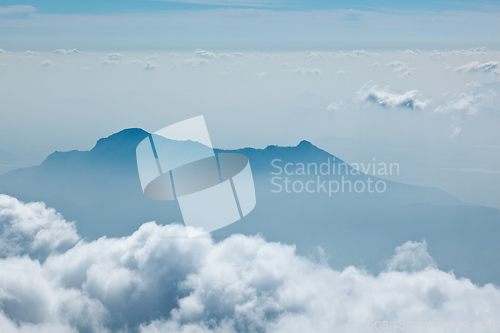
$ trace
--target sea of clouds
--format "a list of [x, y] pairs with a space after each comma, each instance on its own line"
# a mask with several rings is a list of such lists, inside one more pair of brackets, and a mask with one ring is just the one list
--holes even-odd
[[[324, 260], [315, 260], [296, 255], [294, 246], [269, 242], [258, 236], [234, 235], [217, 243], [211, 238], [188, 239], [183, 225], [158, 225], [154, 222], [145, 223], [130, 236], [121, 238], [103, 238], [90, 242], [79, 237], [74, 223], [66, 221], [59, 213], [41, 203], [23, 203], [12, 197], [0, 195], [1, 254], [0, 265], [0, 332], [215, 332], [368, 332], [366, 320], [421, 320], [439, 318], [446, 320], [493, 321], [500, 319], [500, 289], [492, 285], [477, 286], [466, 279], [457, 279], [452, 272], [442, 272], [427, 251], [425, 242], [407, 242], [396, 249], [393, 258], [384, 258], [388, 268], [375, 276], [358, 267], [350, 266], [341, 271], [332, 270]], [[435, 332], [447, 331], [436, 328]]]

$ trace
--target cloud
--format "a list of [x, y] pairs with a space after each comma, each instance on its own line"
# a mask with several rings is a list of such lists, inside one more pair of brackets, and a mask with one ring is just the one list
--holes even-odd
[[475, 47], [477, 48], [472, 48], [468, 50], [454, 50], [450, 53], [453, 55], [468, 56], [473, 56], [482, 55], [489, 51], [490, 50], [486, 47]]
[[379, 89], [377, 85], [373, 85], [369, 82], [363, 86], [357, 94], [355, 100], [360, 101], [374, 103], [384, 107], [397, 107], [411, 109], [423, 109], [431, 102], [428, 100], [421, 100], [415, 97], [419, 95], [418, 90], [413, 90], [402, 93], [399, 93], [389, 90], [389, 87], [384, 87], [383, 89]]
[[409, 76], [412, 74], [410, 69], [408, 68], [404, 62], [398, 61], [394, 61], [385, 65], [393, 68], [393, 71], [397, 72], [403, 77]]
[[392, 259], [388, 262], [387, 266], [389, 270], [394, 271], [417, 271], [422, 270], [428, 267], [437, 267], [436, 263], [427, 251], [427, 244], [424, 239], [422, 243], [409, 241], [402, 245], [396, 248], [395, 252], [396, 252]]
[[5, 55], [10, 54], [12, 53], [3, 49], [0, 49], [0, 55]]
[[219, 59], [227, 59], [231, 58], [236, 57], [242, 58], [246, 56], [243, 53], [239, 52], [232, 52], [234, 53], [226, 54], [221, 54], [219, 55]]
[[206, 59], [187, 59], [182, 62], [185, 64], [194, 67], [207, 64], [210, 62]]
[[432, 50], [434, 51], [431, 51], [430, 55], [432, 59], [442, 59], [443, 56], [442, 53], [436, 50]]
[[323, 57], [322, 53], [313, 51], [308, 51], [304, 52], [304, 58], [307, 60], [323, 59]]
[[75, 48], [74, 49], [70, 49], [66, 50], [62, 49], [55, 50], [54, 53], [58, 54], [67, 55], [76, 54], [80, 54], [82, 53]]
[[[341, 271], [333, 270], [324, 263], [312, 261], [296, 254], [294, 246], [269, 242], [258, 236], [235, 235], [216, 243], [211, 238], [187, 239], [185, 228], [179, 225], [161, 226], [151, 222], [143, 224], [132, 236], [117, 238], [101, 238], [92, 242], [81, 240], [65, 252], [55, 249], [43, 263], [24, 255], [37, 240], [32, 238], [19, 243], [22, 250], [7, 253], [0, 261], [0, 331], [17, 333], [26, 332], [152, 332], [358, 332], [364, 330], [367, 319], [384, 320], [435, 318], [468, 320], [497, 321], [500, 314], [500, 290], [492, 285], [476, 286], [466, 279], [457, 279], [453, 274], [439, 270], [427, 251], [426, 242], [408, 242], [397, 248], [385, 271], [375, 275], [351, 266]], [[74, 228], [57, 214], [40, 203], [23, 204], [10, 197], [1, 196], [0, 216], [16, 216], [5, 220], [12, 224], [21, 223], [30, 230], [42, 225], [54, 232], [62, 227], [60, 234], [74, 237]]]
[[479, 110], [482, 107], [489, 101], [491, 101], [496, 95], [491, 89], [488, 94], [482, 93], [465, 92], [449, 100], [443, 105], [439, 105], [435, 110], [435, 112], [442, 113], [459, 112], [471, 115], [476, 114]]
[[344, 103], [341, 101], [337, 101], [339, 102], [334, 102], [330, 103], [327, 107], [327, 111], [336, 111], [340, 110]]
[[142, 67], [146, 70], [150, 70], [154, 69], [158, 67], [155, 63], [151, 62], [148, 62]]
[[211, 52], [200, 49], [199, 49], [195, 51], [195, 56], [200, 57], [198, 58], [209, 59], [215, 59], [217, 58], [215, 54]]
[[317, 68], [316, 69], [306, 68], [308, 69], [303, 69], [300, 67], [298, 68], [290, 71], [293, 73], [304, 74], [321, 74], [321, 70]]
[[65, 221], [62, 216], [53, 209], [46, 208], [45, 204], [40, 202], [24, 204], [13, 198], [0, 193], [0, 223], [1, 227], [0, 242], [0, 257], [4, 258], [8, 256], [28, 254], [30, 257], [42, 260], [52, 253], [58, 253], [66, 250], [75, 245], [79, 238], [76, 232], [76, 228], [74, 223]]
[[493, 61], [482, 63], [475, 61], [476, 62], [471, 62], [465, 65], [455, 68], [455, 72], [489, 72], [499, 67], [499, 62]]
[[449, 137], [449, 139], [453, 139], [458, 136], [461, 132], [462, 129], [459, 127], [454, 127], [452, 132]]
[[49, 60], [44, 60], [46, 61], [42, 61], [40, 67], [45, 67], [52, 66], [54, 63], [53, 62]]
[[117, 53], [112, 53], [110, 54], [105, 54], [105, 58], [106, 56], [109, 61], [116, 61], [121, 60], [124, 56], [123, 54]]
[[28, 56], [34, 56], [39, 55], [39, 53], [35, 51], [27, 51], [24, 53]]
[[418, 54], [418, 50], [416, 51], [410, 50], [406, 50], [400, 53], [405, 57], [411, 58], [412, 57], [416, 57]]
[[11, 5], [13, 6], [1, 7], [0, 8], [0, 15], [7, 15], [18, 14], [16, 15], [23, 14], [31, 14], [35, 13], [36, 9], [35, 7], [28, 5]]

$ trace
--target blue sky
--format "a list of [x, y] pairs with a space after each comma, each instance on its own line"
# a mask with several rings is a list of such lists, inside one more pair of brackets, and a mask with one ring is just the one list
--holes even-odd
[[290, 1], [276, 0], [194, 0], [190, 1], [134, 0], [115, 0], [105, 1], [91, 0], [87, 1], [39, 0], [25, 1], [7, 0], [2, 2], [1, 6], [30, 5], [37, 9], [37, 13], [44, 14], [63, 14], [76, 13], [101, 14], [135, 12], [167, 11], [176, 10], [198, 10], [233, 7], [268, 8], [276, 10], [297, 10], [301, 11], [316, 10], [349, 9], [373, 11], [400, 10], [417, 10], [437, 12], [455, 10], [487, 11], [498, 10], [498, 2], [485, 0], [479, 1], [460, 0], [452, 1], [435, 1], [429, 0], [417, 1], [384, 0], [372, 1], [368, 0], [346, 1], [336, 1], [314, 0], [306, 1], [294, 0]]
[[365, 1], [332, 3], [324, 1], [299, 1], [293, 2], [254, 0], [250, 2], [221, 0], [213, 1], [199, 0], [199, 3], [160, 1], [88, 1], [84, 2], [48, 1], [15, 2], [5, 1], [0, 5], [0, 48], [12, 51], [38, 50], [47, 51], [62, 48], [76, 48], [86, 51], [108, 51], [112, 50], [145, 51], [152, 49], [170, 51], [192, 51], [196, 49], [256, 51], [271, 50], [304, 51], [309, 49], [324, 50], [351, 50], [355, 49], [386, 50], [418, 48], [423, 50], [469, 48], [481, 45], [494, 50], [500, 46], [498, 11], [499, 7], [491, 2], [440, 2], [426, 1], [401, 3], [394, 1], [369, 2]]

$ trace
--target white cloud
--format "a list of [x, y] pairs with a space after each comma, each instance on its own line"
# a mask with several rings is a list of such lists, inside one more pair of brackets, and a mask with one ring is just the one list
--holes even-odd
[[[13, 252], [0, 261], [0, 331], [17, 333], [26, 332], [101, 332], [134, 331], [138, 328], [142, 333], [157, 332], [359, 332], [365, 328], [366, 319], [385, 320], [436, 318], [468, 320], [500, 320], [500, 290], [492, 285], [476, 286], [469, 281], [439, 270], [427, 251], [425, 243], [409, 242], [397, 248], [386, 270], [375, 276], [352, 266], [340, 271], [333, 270], [323, 263], [316, 263], [295, 254], [295, 246], [267, 242], [259, 236], [235, 235], [216, 243], [209, 238], [187, 239], [184, 227], [179, 225], [159, 226], [152, 222], [144, 224], [132, 236], [120, 238], [102, 238], [89, 243], [81, 241], [64, 253], [54, 252], [43, 263]], [[3, 195], [0, 215], [7, 216], [13, 215], [30, 229], [39, 225], [53, 225], [50, 230], [59, 228], [53, 221], [67, 225], [54, 211], [44, 208], [43, 204], [24, 204]], [[74, 231], [63, 227], [65, 235], [73, 235]], [[21, 242], [28, 250], [32, 245], [28, 242]]]
[[36, 9], [35, 7], [28, 5], [11, 5], [13, 6], [1, 7], [0, 8], [0, 15], [21, 14], [31, 14], [35, 13]]
[[39, 55], [39, 53], [35, 51], [27, 51], [24, 53], [28, 56], [34, 56]]
[[308, 51], [304, 52], [304, 58], [307, 60], [323, 59], [323, 57], [322, 53], [313, 51]]
[[449, 137], [449, 139], [453, 139], [458, 136], [461, 132], [462, 129], [459, 127], [454, 127], [452, 132]]
[[219, 59], [227, 59], [235, 57], [242, 58], [246, 56], [243, 53], [239, 52], [232, 52], [234, 53], [226, 54], [227, 53], [221, 54], [219, 55]]
[[47, 209], [44, 203], [31, 203], [25, 204], [20, 202], [16, 199], [2, 194], [0, 194], [0, 224], [2, 228], [0, 236], [0, 257], [28, 254], [33, 258], [43, 259], [50, 254], [67, 250], [75, 244], [79, 240], [74, 223], [65, 221], [60, 214], [53, 209]]
[[76, 54], [80, 54], [82, 53], [75, 48], [74, 49], [70, 49], [66, 50], [62, 49], [55, 50], [54, 53], [59, 54], [65, 55]]
[[202, 59], [204, 58], [200, 59], [187, 59], [183, 61], [184, 64], [189, 65], [193, 67], [194, 67], [207, 64], [210, 62], [206, 59]]
[[355, 100], [374, 103], [384, 107], [398, 107], [412, 109], [423, 109], [431, 102], [428, 100], [421, 100], [416, 98], [419, 94], [418, 90], [413, 90], [402, 93], [399, 93], [389, 90], [389, 87], [384, 87], [383, 89], [379, 89], [377, 85], [373, 85], [369, 82], [363, 86], [357, 94]]
[[400, 53], [402, 54], [402, 55], [406, 57], [416, 57], [418, 54], [418, 49], [417, 52], [412, 50], [406, 50]]
[[146, 70], [150, 70], [154, 69], [158, 67], [155, 63], [151, 62], [148, 62], [142, 67]]
[[305, 74], [321, 74], [321, 70], [317, 68], [316, 69], [306, 68], [308, 69], [303, 69], [300, 67], [296, 68], [298, 69], [291, 70], [292, 73]]
[[409, 241], [402, 245], [403, 246], [398, 246], [395, 251], [396, 252], [387, 265], [388, 269], [392, 271], [415, 271], [422, 270], [428, 267], [437, 267], [436, 263], [427, 251], [427, 244], [424, 240], [422, 243]]
[[344, 70], [339, 70], [337, 73], [337, 74], [342, 75], [346, 73]]
[[359, 58], [359, 57], [375, 55], [375, 53], [371, 53], [366, 51], [367, 50], [352, 50], [354, 51], [346, 52], [341, 51], [337, 52], [335, 52], [329, 53], [335, 57], [342, 58]]
[[483, 55], [488, 52], [489, 52], [489, 49], [486, 47], [475, 47], [477, 48], [472, 48], [468, 50], [454, 50], [450, 53], [453, 55], [468, 56], [472, 56]]
[[0, 49], [0, 55], [5, 55], [10, 54], [12, 53], [3, 49]]
[[404, 62], [398, 61], [394, 61], [385, 65], [393, 68], [393, 71], [398, 72], [402, 77], [409, 76], [412, 74], [411, 71]]
[[217, 58], [215, 54], [209, 51], [201, 50], [203, 49], [199, 49], [195, 51], [195, 56], [200, 57], [198, 58], [209, 59], [215, 59]]
[[328, 111], [336, 111], [340, 110], [343, 105], [343, 102], [341, 101], [337, 101], [339, 102], [333, 102], [328, 105], [327, 110]]
[[433, 50], [430, 54], [431, 58], [434, 59], [442, 59], [443, 56], [442, 53], [436, 50]]
[[105, 57], [110, 61], [116, 61], [120, 60], [124, 58], [124, 55], [119, 53], [112, 53], [110, 54], [105, 54]]
[[499, 62], [493, 61], [482, 63], [475, 61], [476, 62], [471, 62], [465, 65], [455, 68], [455, 72], [489, 72], [499, 67]]
[[492, 100], [496, 95], [493, 91], [489, 91], [489, 94], [481, 93], [465, 92], [449, 100], [443, 105], [438, 106], [434, 111], [440, 113], [460, 112], [465, 113], [471, 115], [476, 114], [482, 106], [486, 103]]

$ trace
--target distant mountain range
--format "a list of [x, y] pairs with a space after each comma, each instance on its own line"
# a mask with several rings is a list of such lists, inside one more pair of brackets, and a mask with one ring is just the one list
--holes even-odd
[[[324, 175], [317, 173], [288, 175], [284, 173], [284, 164], [291, 163], [286, 171], [296, 171], [302, 162], [306, 168], [311, 163], [310, 171], [329, 161], [332, 169], [345, 162], [305, 140], [294, 147], [269, 146], [264, 149], [247, 148], [228, 151], [215, 149], [217, 153], [238, 152], [249, 158], [256, 186], [257, 206], [247, 217], [212, 234], [216, 241], [235, 233], [262, 234], [267, 240], [296, 244], [298, 252], [307, 255], [314, 255], [317, 245], [324, 249], [332, 267], [341, 268], [351, 264], [365, 266], [368, 270], [377, 271], [385, 268], [383, 259], [391, 256], [395, 247], [409, 240], [427, 240], [429, 251], [443, 270], [453, 269], [458, 276], [465, 276], [478, 283], [500, 282], [500, 244], [497, 239], [500, 232], [500, 210], [468, 205], [449, 194], [438, 189], [407, 185], [385, 180], [386, 190], [382, 193], [357, 192], [328, 194], [329, 181], [342, 183], [342, 175], [345, 182], [362, 182], [366, 185], [369, 180], [374, 184], [383, 179], [363, 174], [355, 174], [350, 166], [346, 166], [348, 174]], [[0, 176], [0, 192], [13, 196], [23, 201], [43, 201], [63, 214], [67, 220], [76, 220], [79, 233], [91, 240], [102, 236], [115, 237], [129, 235], [145, 222], [153, 220], [163, 224], [176, 222], [183, 223], [178, 204], [174, 201], [154, 201], [144, 197], [139, 180], [135, 155], [136, 146], [150, 134], [140, 129], [127, 129], [98, 141], [91, 151], [54, 152], [39, 166], [17, 169]], [[310, 182], [300, 193], [284, 191], [284, 177], [290, 179], [289, 187], [297, 180], [296, 190]], [[282, 168], [282, 174], [276, 175], [279, 169], [271, 164], [274, 159], [274, 165]], [[325, 182], [326, 192], [317, 183]], [[275, 193], [279, 188], [279, 183], [283, 190], [279, 193]]]

